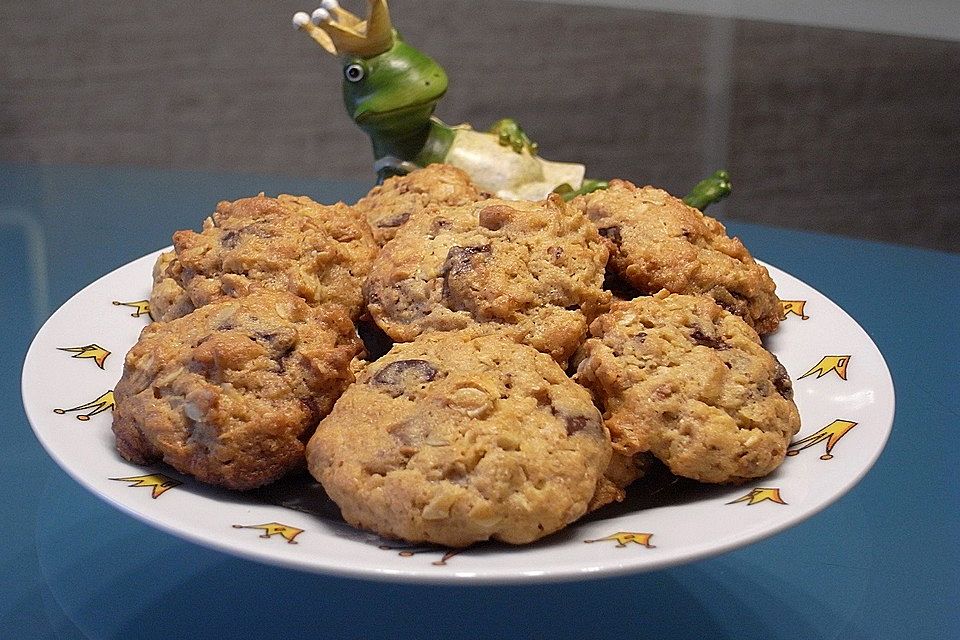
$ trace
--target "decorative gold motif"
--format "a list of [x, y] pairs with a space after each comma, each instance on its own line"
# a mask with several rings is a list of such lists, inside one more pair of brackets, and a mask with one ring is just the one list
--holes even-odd
[[820, 460], [829, 460], [833, 458], [832, 449], [843, 436], [859, 423], [851, 421], [838, 419], [834, 421], [812, 434], [798, 441], [791, 443], [791, 449], [787, 451], [787, 456], [794, 456], [804, 449], [814, 446], [823, 441], [826, 441], [826, 450], [824, 454], [820, 456]]
[[804, 309], [806, 302], [805, 300], [780, 300], [782, 309], [781, 316], [781, 320], [786, 320], [788, 315], [792, 314], [797, 316], [802, 320], [806, 320], [810, 318], [805, 314]]
[[[407, 558], [412, 557], [418, 554], [435, 552], [440, 551], [435, 547], [420, 545], [406, 545], [382, 544], [377, 547], [382, 550], [397, 551], [399, 556]], [[448, 549], [443, 554], [441, 558], [430, 563], [435, 566], [445, 566], [449, 559], [461, 553], [464, 549]]]
[[846, 372], [851, 356], [849, 355], [829, 355], [823, 357], [817, 364], [798, 378], [801, 379], [811, 375], [817, 372], [817, 379], [832, 371], [836, 373], [842, 380], [847, 380], [847, 376]]
[[96, 344], [91, 343], [90, 345], [62, 348], [58, 348], [58, 350], [73, 353], [72, 358], [83, 359], [92, 359], [100, 369], [104, 369], [104, 364], [107, 357], [111, 355], [111, 352]]
[[132, 307], [134, 310], [130, 317], [138, 318], [144, 315], [148, 316], [153, 321], [152, 313], [151, 313], [149, 300], [139, 300], [130, 302], [112, 301], [113, 306], [125, 306]]
[[290, 544], [297, 544], [296, 537], [301, 534], [304, 530], [277, 522], [270, 522], [268, 523], [253, 525], [245, 525], [233, 524], [233, 528], [259, 529], [265, 532], [258, 537], [266, 539], [278, 534]]
[[75, 417], [81, 421], [88, 421], [90, 417], [109, 410], [113, 410], [115, 406], [115, 400], [113, 390], [109, 390], [93, 401], [68, 409], [56, 408], [52, 411], [57, 414], [62, 415], [70, 412], [92, 410], [86, 413], [82, 413]]
[[128, 487], [148, 487], [152, 488], [152, 498], [155, 499], [170, 489], [182, 484], [181, 482], [160, 473], [156, 473], [139, 476], [128, 477], [108, 478], [111, 480], [133, 483]]
[[726, 504], [733, 504], [745, 502], [748, 506], [757, 504], [761, 502], [770, 501], [782, 505], [788, 505], [781, 497], [779, 488], [755, 488], [745, 495]]
[[623, 548], [632, 543], [640, 545], [649, 548], [656, 548], [650, 543], [653, 533], [627, 532], [618, 532], [599, 539], [584, 540], [585, 543], [590, 543], [606, 541], [617, 541], [616, 548]]

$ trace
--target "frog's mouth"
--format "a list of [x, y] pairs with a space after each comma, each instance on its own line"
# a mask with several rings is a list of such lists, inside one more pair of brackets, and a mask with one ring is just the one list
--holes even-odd
[[354, 113], [353, 120], [360, 126], [373, 126], [387, 124], [399, 124], [413, 118], [418, 118], [426, 121], [433, 112], [440, 97], [437, 97], [401, 107], [382, 111], [378, 111], [361, 107]]

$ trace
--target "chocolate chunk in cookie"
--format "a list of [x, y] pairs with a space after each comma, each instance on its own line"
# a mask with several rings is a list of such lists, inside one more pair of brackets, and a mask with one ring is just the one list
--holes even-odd
[[434, 380], [438, 373], [436, 366], [425, 360], [419, 359], [412, 360], [399, 360], [393, 361], [379, 368], [368, 380], [368, 384], [381, 390], [394, 398], [408, 394], [410, 386], [418, 388], [425, 384]]

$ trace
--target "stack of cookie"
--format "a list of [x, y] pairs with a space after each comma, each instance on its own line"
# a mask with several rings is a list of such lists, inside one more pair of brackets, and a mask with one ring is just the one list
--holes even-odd
[[[319, 205], [306, 198], [260, 196], [220, 205], [201, 232], [176, 232], [173, 251], [157, 260], [151, 303], [156, 319], [127, 357], [113, 424], [120, 454], [137, 462], [161, 460], [206, 482], [243, 490], [265, 484], [306, 462], [349, 523], [391, 537], [456, 546], [492, 539], [524, 544], [559, 530], [591, 510], [620, 499], [654, 456], [675, 474], [706, 482], [735, 482], [768, 474], [779, 464], [800, 424], [788, 376], [758, 336], [775, 330], [781, 313], [771, 278], [721, 224], [662, 191], [620, 181], [568, 204], [555, 196], [539, 202], [505, 201], [483, 194], [456, 168], [436, 164], [377, 186], [355, 205]], [[374, 325], [389, 339], [383, 353], [363, 351], [354, 325]]]

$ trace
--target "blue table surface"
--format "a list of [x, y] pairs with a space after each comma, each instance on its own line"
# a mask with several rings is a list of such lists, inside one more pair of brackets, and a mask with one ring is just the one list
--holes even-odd
[[898, 402], [892, 435], [876, 466], [849, 494], [815, 517], [765, 541], [710, 559], [657, 572], [584, 582], [501, 587], [427, 586], [370, 582], [308, 574], [255, 563], [203, 548], [146, 526], [88, 494], [47, 457], [26, 422], [20, 396], [21, 364], [32, 337], [49, 314], [83, 286], [118, 266], [169, 243], [172, 230], [197, 227], [218, 201], [263, 192], [307, 193], [322, 201], [351, 200], [365, 192], [369, 184], [272, 177], [115, 169], [0, 165], [1, 346], [8, 365], [0, 371], [0, 402], [10, 410], [2, 424], [4, 457], [0, 470], [0, 522], [5, 524], [0, 550], [0, 638], [397, 637], [479, 638], [496, 637], [567, 638], [960, 638], [960, 512], [957, 456], [960, 331], [960, 255], [724, 221], [757, 256], [804, 280], [838, 303], [864, 327], [888, 360]]

